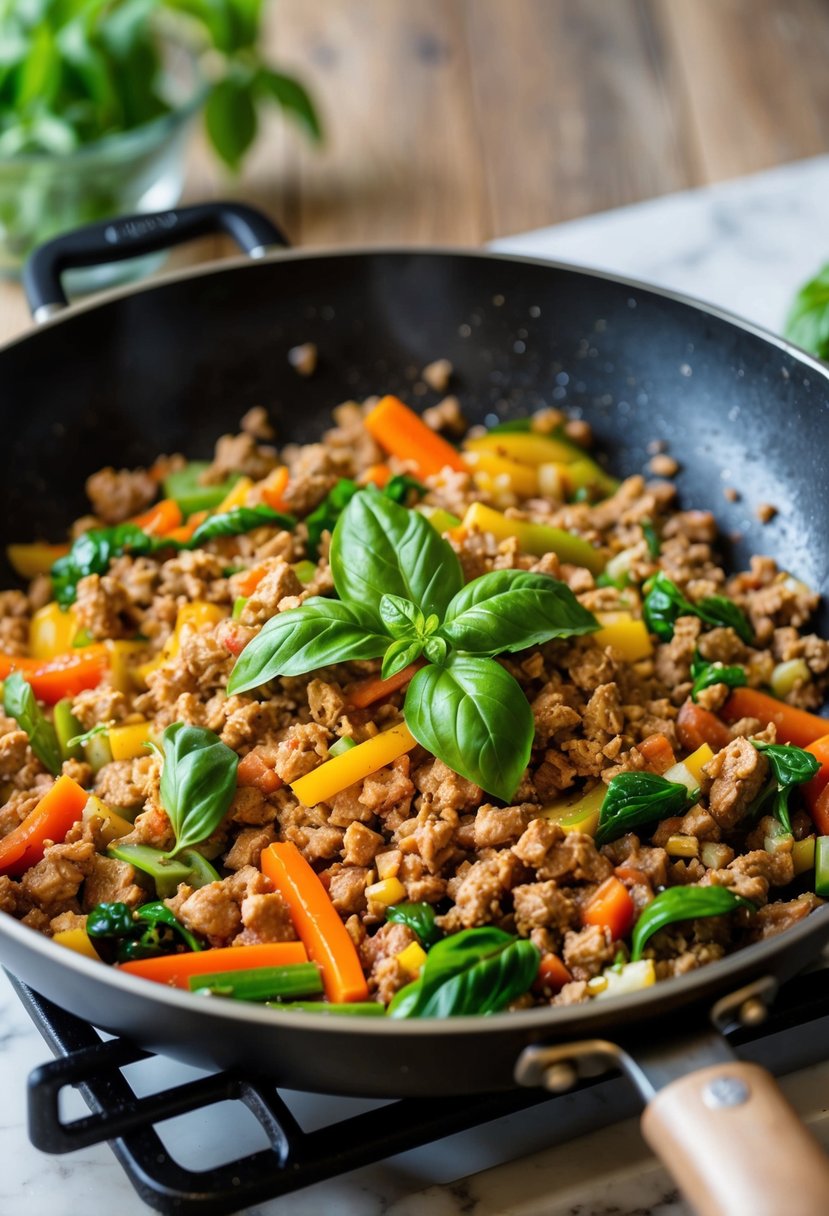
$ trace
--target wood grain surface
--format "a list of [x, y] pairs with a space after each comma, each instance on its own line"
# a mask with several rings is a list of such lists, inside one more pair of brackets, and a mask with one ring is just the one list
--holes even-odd
[[[186, 199], [232, 195], [260, 204], [280, 220], [295, 244], [438, 243], [475, 245], [494, 238], [829, 151], [829, 5], [824, 0], [269, 0], [267, 42], [283, 66], [300, 71], [318, 99], [328, 133], [322, 151], [311, 150], [275, 113], [266, 120], [261, 138], [238, 180], [222, 174], [197, 134], [190, 152]], [[20, 288], [0, 282], [0, 343], [24, 330], [30, 322]], [[219, 255], [227, 248], [221, 241], [206, 241], [170, 257], [167, 268]]]

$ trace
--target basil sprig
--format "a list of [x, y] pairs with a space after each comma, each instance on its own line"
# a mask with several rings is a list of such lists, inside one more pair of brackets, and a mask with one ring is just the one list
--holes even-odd
[[601, 807], [596, 843], [601, 846], [630, 831], [668, 817], [682, 814], [694, 804], [698, 791], [691, 793], [684, 784], [670, 781], [656, 774], [644, 771], [620, 773], [611, 780]]
[[663, 641], [668, 641], [673, 637], [675, 622], [681, 616], [696, 616], [711, 627], [731, 627], [746, 645], [752, 642], [753, 634], [749, 622], [740, 608], [726, 597], [718, 595], [705, 597], [696, 604], [691, 603], [669, 577], [660, 570], [647, 584], [648, 589], [643, 605], [643, 616], [649, 631]]
[[569, 588], [549, 576], [514, 570], [492, 572], [463, 587], [461, 567], [455, 552], [422, 515], [393, 503], [372, 488], [353, 495], [334, 528], [329, 561], [340, 602], [314, 597], [297, 608], [275, 615], [243, 651], [228, 681], [229, 694], [247, 692], [280, 675], [298, 676], [334, 662], [384, 657], [384, 678], [422, 657], [427, 661], [409, 684], [404, 707], [407, 725], [417, 741], [457, 772], [506, 802], [512, 797], [529, 760], [534, 731], [530, 705], [516, 680], [491, 656], [513, 652], [553, 638], [587, 633], [597, 628], [595, 617], [580, 605]]
[[646, 907], [639, 918], [633, 931], [631, 961], [639, 961], [648, 940], [656, 933], [668, 925], [677, 922], [726, 914], [742, 906], [754, 911], [754, 904], [732, 892], [728, 887], [706, 886], [684, 886], [668, 888], [655, 897]]
[[[318, 507], [305, 518], [308, 534], [307, 549], [310, 557], [316, 560], [323, 533], [327, 531], [332, 533], [339, 517], [352, 498], [359, 492], [360, 487], [353, 479], [341, 478]], [[380, 492], [390, 500], [402, 505], [409, 505], [413, 494], [420, 498], [426, 491], [426, 487], [414, 479], [406, 475], [392, 476]]]
[[177, 722], [166, 728], [162, 737], [162, 771], [160, 785], [160, 802], [168, 816], [176, 838], [176, 846], [167, 856], [172, 856], [191, 846], [206, 840], [217, 827], [228, 811], [236, 790], [238, 754], [228, 747], [210, 730]]
[[27, 734], [32, 752], [53, 775], [58, 776], [62, 769], [62, 755], [54, 725], [46, 717], [40, 708], [31, 686], [19, 671], [14, 671], [3, 681], [3, 702], [5, 714], [16, 720], [19, 727]]
[[748, 681], [744, 667], [737, 665], [726, 666], [720, 662], [708, 662], [696, 651], [691, 664], [691, 675], [693, 682], [691, 690], [691, 698], [695, 703], [698, 699], [698, 694], [706, 688], [722, 683], [731, 688], [745, 686]]
[[386, 921], [405, 925], [414, 932], [422, 945], [428, 949], [441, 939], [442, 935], [441, 931], [436, 924], [436, 915], [434, 907], [430, 904], [425, 902], [406, 902], [389, 907], [386, 914]]
[[772, 813], [783, 825], [787, 832], [792, 831], [788, 805], [790, 793], [793, 788], [808, 781], [816, 775], [820, 767], [820, 762], [813, 754], [795, 745], [789, 744], [771, 744], [752, 738], [752, 745], [767, 757], [775, 781], [761, 798], [757, 810], [773, 795], [774, 799]]
[[823, 360], [829, 360], [829, 262], [827, 262], [814, 277], [802, 285], [793, 301], [785, 323], [784, 333], [787, 338]]
[[173, 953], [183, 944], [191, 951], [199, 951], [203, 948], [200, 942], [175, 916], [162, 902], [150, 902], [134, 911], [122, 902], [106, 902], [96, 905], [88, 914], [86, 928], [88, 935], [98, 942], [109, 940], [116, 943], [115, 961], [124, 962]]
[[388, 1007], [388, 1016], [399, 1018], [426, 1017], [444, 1017], [497, 1012], [528, 990], [536, 977], [541, 955], [532, 942], [511, 935], [493, 926], [485, 926], [464, 931], [446, 938], [432, 947], [417, 979], [399, 991]]

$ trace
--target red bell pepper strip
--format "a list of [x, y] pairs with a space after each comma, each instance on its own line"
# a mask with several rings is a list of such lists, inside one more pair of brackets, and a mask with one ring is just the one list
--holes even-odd
[[73, 825], [81, 818], [89, 796], [81, 786], [67, 775], [59, 776], [50, 789], [21, 823], [0, 841], [0, 873], [18, 877], [43, 858], [46, 840], [56, 843], [62, 842]]
[[94, 644], [44, 660], [0, 654], [0, 679], [5, 679], [14, 671], [19, 671], [31, 685], [37, 699], [52, 706], [65, 697], [73, 697], [83, 690], [95, 687], [101, 682], [109, 667], [109, 654], [104, 644]]

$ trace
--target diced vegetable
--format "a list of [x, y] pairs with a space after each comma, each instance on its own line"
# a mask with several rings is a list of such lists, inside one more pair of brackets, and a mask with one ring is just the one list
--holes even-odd
[[348, 703], [357, 708], [366, 708], [370, 705], [391, 695], [409, 683], [421, 665], [417, 662], [408, 665], [395, 674], [384, 679], [378, 676], [372, 676], [351, 685], [347, 690]]
[[152, 742], [158, 743], [158, 735], [151, 722], [145, 721], [110, 727], [108, 731], [108, 737], [113, 760], [127, 760], [148, 754], [148, 744]]
[[731, 733], [727, 726], [713, 713], [687, 700], [680, 708], [676, 721], [677, 736], [682, 747], [691, 752], [697, 751], [703, 744], [707, 744], [714, 752], [721, 751], [731, 740]]
[[683, 761], [685, 767], [696, 781], [697, 785], [701, 784], [703, 767], [712, 759], [714, 754], [710, 746], [706, 743], [702, 743], [694, 752]]
[[616, 613], [598, 613], [597, 617], [602, 627], [591, 635], [593, 639], [600, 647], [612, 647], [627, 662], [635, 662], [653, 655], [653, 645], [644, 622], [633, 618], [629, 613], [620, 612]]
[[70, 746], [70, 741], [81, 732], [82, 728], [81, 724], [72, 712], [72, 700], [67, 697], [57, 702], [54, 708], [53, 717], [53, 722], [61, 754], [63, 759], [80, 759], [83, 753], [80, 745]]
[[[294, 924], [311, 960], [320, 966], [326, 995], [331, 1002], [362, 1001], [368, 1000], [368, 989], [356, 949], [318, 876], [292, 842], [274, 843], [262, 851], [261, 870], [269, 878], [288, 905]], [[334, 762], [349, 758], [350, 754]]]
[[319, 966], [311, 962], [240, 970], [230, 970], [189, 976], [188, 985], [191, 992], [207, 992], [246, 1001], [270, 1001], [283, 997], [310, 996], [323, 992]]
[[603, 882], [582, 909], [582, 920], [584, 925], [597, 925], [609, 929], [614, 940], [620, 940], [626, 937], [633, 923], [635, 908], [633, 901], [627, 889], [619, 879], [613, 876]]
[[385, 1006], [377, 1001], [338, 1003], [323, 1001], [281, 1001], [272, 1003], [267, 1002], [268, 1008], [287, 1012], [297, 1012], [328, 1015], [365, 1016], [385, 1016]]
[[64, 930], [54, 934], [52, 940], [62, 946], [100, 963], [101, 959], [87, 933], [85, 928], [80, 927], [74, 929]]
[[602, 999], [627, 995], [641, 991], [656, 984], [656, 976], [654, 963], [652, 959], [631, 962], [624, 965], [619, 969], [609, 968], [603, 972], [602, 978], [606, 981], [605, 985], [595, 993], [595, 999]]
[[443, 508], [420, 503], [415, 509], [424, 516], [436, 531], [441, 534], [449, 532], [456, 528], [461, 526], [461, 519]]
[[554, 993], [559, 991], [572, 980], [572, 975], [557, 954], [549, 953], [542, 956], [535, 985], [537, 987], [548, 988]]
[[734, 690], [720, 712], [727, 722], [734, 722], [745, 717], [757, 718], [763, 726], [774, 723], [776, 727], [778, 740], [783, 743], [790, 743], [805, 748], [828, 733], [829, 720], [788, 705], [756, 689], [740, 688]]
[[821, 766], [817, 774], [807, 783], [803, 787], [803, 794], [808, 807], [813, 810], [824, 789], [829, 785], [829, 733], [807, 745], [806, 750], [816, 757]]
[[607, 792], [607, 787], [601, 780], [588, 794], [567, 795], [544, 807], [538, 816], [557, 823], [565, 833], [575, 832], [595, 836], [599, 823], [601, 808]]
[[33, 659], [0, 654], [0, 680], [5, 680], [14, 671], [20, 671], [31, 686], [37, 699], [51, 705], [66, 697], [73, 697], [85, 689], [98, 687], [108, 668], [108, 657], [106, 647], [96, 644], [80, 650], [73, 650], [46, 660]]
[[306, 560], [302, 560], [293, 564], [293, 570], [298, 580], [301, 584], [306, 585], [313, 581], [317, 573], [317, 565], [312, 561]]
[[466, 451], [464, 458], [472, 470], [475, 483], [482, 489], [493, 492], [503, 489], [509, 490], [520, 497], [535, 497], [539, 492], [539, 480], [537, 471], [533, 467], [490, 452]]
[[15, 877], [20, 875], [43, 858], [46, 841], [58, 843], [63, 841], [72, 826], [81, 819], [88, 796], [79, 784], [66, 775], [57, 778], [50, 789], [20, 824], [0, 840], [0, 872]]
[[196, 512], [215, 510], [231, 491], [239, 479], [239, 474], [232, 474], [227, 480], [215, 485], [203, 485], [199, 479], [209, 466], [208, 462], [192, 461], [182, 468], [169, 473], [163, 480], [163, 491], [166, 497], [175, 499], [184, 514], [188, 516]]
[[773, 668], [769, 683], [775, 698], [783, 699], [791, 693], [797, 685], [808, 682], [812, 676], [803, 658], [798, 658], [779, 663]]
[[356, 746], [356, 741], [352, 738], [348, 736], [343, 736], [334, 743], [329, 750], [329, 756], [333, 758], [343, 754]]
[[642, 740], [636, 747], [646, 761], [649, 770], [663, 776], [674, 766], [676, 762], [672, 746], [666, 736], [659, 731]]
[[31, 619], [29, 633], [29, 647], [32, 658], [46, 660], [65, 653], [72, 648], [77, 628], [77, 618], [72, 610], [65, 611], [53, 600], [37, 611]]
[[150, 535], [159, 536], [167, 535], [182, 524], [183, 520], [182, 512], [178, 503], [171, 498], [165, 498], [157, 503], [144, 513], [134, 517], [129, 521]]
[[398, 878], [392, 877], [377, 882], [367, 887], [365, 891], [366, 898], [374, 903], [388, 907], [399, 903], [406, 898], [406, 888]]
[[581, 491], [588, 491], [588, 499], [598, 499], [612, 496], [618, 489], [620, 484], [618, 480], [610, 475], [588, 456], [583, 456], [563, 466], [562, 472], [568, 496], [573, 497]]
[[455, 448], [425, 424], [420, 417], [394, 396], [386, 395], [364, 419], [364, 425], [382, 449], [400, 459], [412, 462], [419, 478], [439, 473], [446, 467], [459, 472], [465, 472], [468, 466]]
[[209, 949], [196, 952], [165, 955], [121, 964], [118, 970], [153, 981], [188, 990], [190, 977], [248, 969], [280, 967], [307, 963], [308, 959], [305, 948], [301, 942], [281, 942]]
[[726, 845], [710, 841], [702, 842], [700, 853], [701, 862], [708, 868], [717, 869], [725, 868], [733, 857], [733, 851]]
[[240, 618], [248, 601], [248, 597], [242, 596], [238, 596], [234, 601], [232, 609], [232, 619], [237, 620]]
[[[436, 913], [433, 906], [425, 902], [406, 902], [388, 908], [386, 915], [387, 922], [403, 924], [410, 928], [416, 935], [422, 945], [428, 949], [443, 937], [441, 930], [436, 924]], [[380, 868], [378, 856], [378, 873]]]
[[99, 838], [104, 845], [108, 845], [112, 842], [130, 833], [134, 825], [128, 820], [111, 809], [100, 799], [94, 795], [90, 795], [83, 812], [83, 819], [85, 823], [94, 816], [99, 818], [102, 822], [99, 832]]
[[159, 898], [169, 898], [175, 895], [181, 882], [197, 889], [219, 880], [219, 875], [203, 855], [194, 849], [184, 849], [171, 858], [160, 850], [144, 845], [128, 843], [124, 844], [109, 844], [108, 851], [109, 855], [134, 866], [154, 879]]
[[816, 838], [813, 834], [801, 840], [795, 841], [791, 849], [795, 877], [814, 868], [816, 851]]
[[164, 535], [164, 540], [176, 545], [188, 546], [192, 540], [197, 530], [207, 519], [210, 513], [204, 510], [195, 512], [188, 518], [187, 522], [173, 529]]
[[773, 818], [764, 838], [764, 848], [767, 853], [792, 853], [794, 842], [793, 834], [785, 824]]
[[666, 842], [665, 849], [669, 856], [683, 858], [695, 858], [699, 856], [700, 850], [699, 841], [696, 837], [677, 833], [670, 836]]
[[142, 680], [146, 680], [146, 676], [157, 669], [164, 663], [178, 656], [184, 642], [190, 637], [216, 625], [228, 615], [225, 609], [215, 604], [204, 601], [193, 601], [183, 605], [178, 610], [175, 627], [156, 658], [136, 668], [136, 675]]
[[829, 784], [821, 792], [813, 806], [810, 807], [810, 813], [818, 835], [829, 835]]
[[821, 836], [816, 840], [815, 855], [815, 893], [823, 898], [829, 898], [829, 836]]
[[261, 749], [256, 748], [240, 759], [237, 770], [237, 785], [242, 786], [254, 786], [266, 795], [274, 792], [284, 784], [275, 771], [272, 764], [265, 760]]
[[416, 978], [427, 958], [427, 953], [418, 942], [413, 942], [395, 956], [398, 963], [412, 978]]
[[130, 694], [134, 692], [136, 685], [141, 680], [133, 673], [138, 673], [134, 661], [136, 656], [146, 649], [146, 642], [141, 640], [116, 640], [106, 639], [103, 644], [106, 649], [110, 665], [109, 682], [112, 687], [125, 694]]
[[17, 574], [26, 579], [32, 579], [39, 575], [48, 575], [55, 561], [68, 554], [70, 548], [69, 544], [48, 544], [39, 542], [28, 544], [16, 544], [8, 546], [6, 551], [8, 559]]
[[384, 731], [340, 756], [330, 759], [313, 771], [291, 783], [294, 794], [303, 805], [310, 807], [326, 801], [343, 789], [379, 770], [416, 746], [416, 741], [404, 723], [400, 724]]
[[242, 475], [212, 512], [216, 515], [223, 514], [246, 505], [248, 496], [254, 484], [251, 478]]
[[561, 561], [585, 567], [595, 574], [600, 573], [606, 563], [604, 554], [578, 535], [544, 524], [510, 518], [478, 501], [468, 507], [461, 526], [467, 531], [489, 532], [499, 541], [516, 538], [522, 550], [536, 556], [542, 556], [550, 552], [556, 553]]
[[88, 733], [83, 744], [83, 750], [86, 761], [91, 767], [95, 775], [107, 764], [112, 762], [113, 757], [106, 728], [103, 732]]
[[360, 477], [358, 483], [362, 486], [371, 484], [381, 489], [388, 483], [392, 475], [390, 467], [384, 463], [381, 463], [370, 466]]
[[272, 471], [264, 480], [259, 483], [259, 490], [263, 501], [274, 510], [284, 513], [287, 509], [283, 496], [288, 486], [289, 478], [289, 469], [285, 466], [280, 466]]

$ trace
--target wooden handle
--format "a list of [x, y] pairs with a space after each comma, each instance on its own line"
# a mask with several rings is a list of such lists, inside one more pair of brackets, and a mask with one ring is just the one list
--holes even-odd
[[786, 1213], [799, 1216], [826, 1216], [829, 1211], [829, 1160], [765, 1069], [750, 1063], [735, 1061], [698, 1070], [663, 1088], [647, 1107], [642, 1118], [642, 1131], [648, 1144], [666, 1166], [700, 1216], [779, 1216]]

